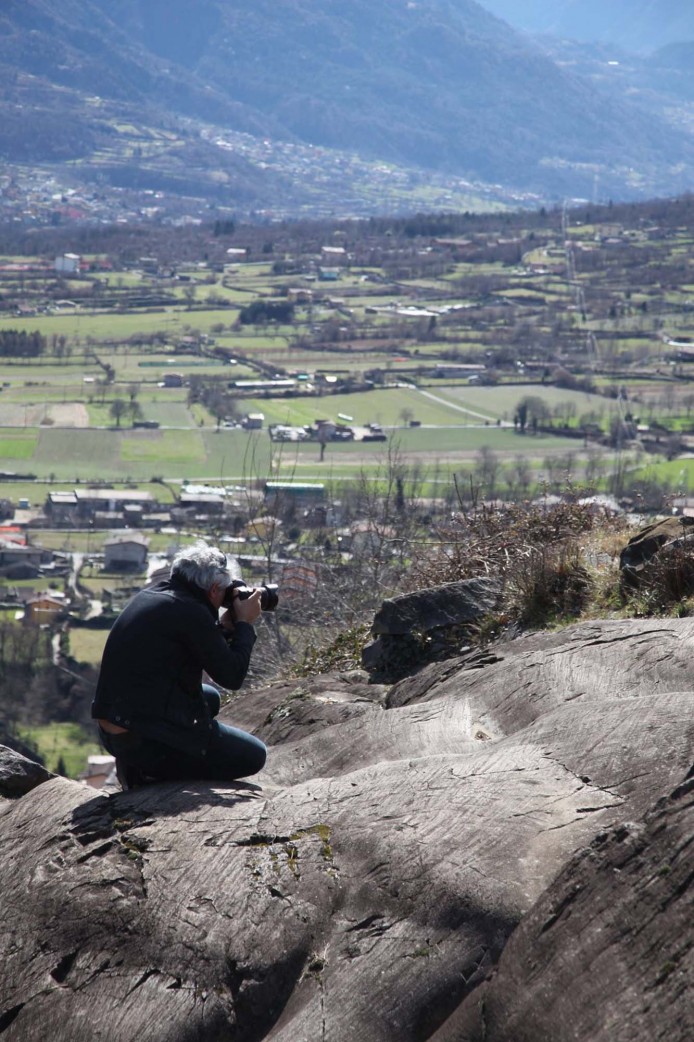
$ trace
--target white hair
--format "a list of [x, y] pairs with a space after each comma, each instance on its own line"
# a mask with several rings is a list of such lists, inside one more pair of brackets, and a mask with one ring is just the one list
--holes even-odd
[[171, 567], [171, 576], [179, 575], [207, 592], [215, 584], [225, 588], [231, 583], [232, 579], [228, 571], [226, 555], [218, 548], [210, 546], [203, 541], [199, 541], [179, 551], [174, 558]]

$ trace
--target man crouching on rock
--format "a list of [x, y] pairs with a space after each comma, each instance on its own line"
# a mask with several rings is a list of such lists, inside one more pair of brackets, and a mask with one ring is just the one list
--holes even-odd
[[147, 781], [193, 779], [228, 781], [253, 775], [263, 768], [266, 758], [266, 746], [252, 735], [213, 719], [220, 709], [220, 696], [213, 686], [201, 683], [204, 670], [215, 683], [227, 689], [238, 689], [246, 676], [256, 635], [253, 625], [261, 613], [259, 589], [245, 600], [238, 599], [218, 618], [226, 590], [232, 581], [224, 553], [202, 542], [180, 551], [173, 561], [169, 578], [137, 593], [128, 603], [112, 627], [105, 646], [92, 714], [99, 724], [103, 745], [116, 759], [117, 776], [124, 789]]

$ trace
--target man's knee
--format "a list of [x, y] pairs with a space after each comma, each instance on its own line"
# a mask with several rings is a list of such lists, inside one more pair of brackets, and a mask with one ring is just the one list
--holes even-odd
[[249, 762], [250, 768], [247, 775], [253, 775], [258, 773], [264, 768], [267, 758], [267, 748], [263, 743], [256, 739], [249, 751]]
[[267, 757], [267, 749], [265, 745], [259, 738], [245, 731], [223, 724], [217, 723], [217, 740], [214, 747], [214, 760], [224, 765], [224, 770], [231, 769], [238, 778], [254, 775], [261, 771], [265, 765]]

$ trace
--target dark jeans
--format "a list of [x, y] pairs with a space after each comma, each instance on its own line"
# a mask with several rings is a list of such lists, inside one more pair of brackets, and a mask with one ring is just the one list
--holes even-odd
[[[262, 769], [265, 763], [267, 751], [263, 742], [247, 732], [214, 720], [211, 740], [205, 754], [194, 755], [186, 753], [163, 743], [132, 732], [120, 735], [109, 734], [100, 729], [101, 740], [108, 752], [129, 766], [137, 769], [149, 778], [160, 780], [184, 780], [197, 779], [219, 781], [230, 781], [254, 775]], [[203, 693], [213, 718], [220, 711], [220, 695], [211, 685], [203, 685]]]

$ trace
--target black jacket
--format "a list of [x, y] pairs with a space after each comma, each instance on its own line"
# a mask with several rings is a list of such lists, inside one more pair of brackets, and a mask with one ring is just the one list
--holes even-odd
[[227, 689], [238, 689], [245, 678], [256, 636], [252, 624], [238, 622], [232, 635], [219, 626], [216, 611], [202, 590], [178, 575], [140, 591], [128, 603], [111, 629], [105, 646], [92, 714], [93, 718], [104, 718], [143, 736], [156, 739], [187, 752], [200, 753], [206, 749], [210, 737], [211, 723], [201, 689], [203, 670], [216, 683]]

